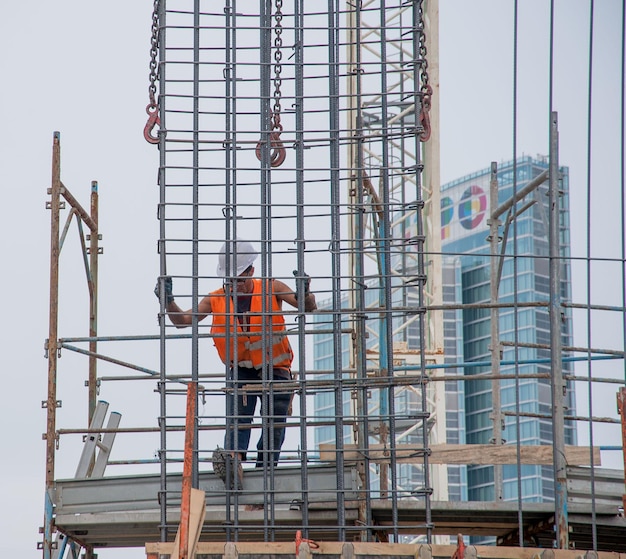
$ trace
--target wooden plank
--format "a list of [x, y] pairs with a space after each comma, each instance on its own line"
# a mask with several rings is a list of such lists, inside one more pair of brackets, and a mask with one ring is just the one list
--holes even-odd
[[[186, 558], [193, 558], [197, 552], [197, 545], [199, 540], [202, 527], [204, 523], [206, 513], [205, 498], [205, 492], [191, 487], [190, 494], [190, 511], [187, 535], [188, 539], [184, 548], [186, 554]], [[179, 559], [181, 546], [180, 547], [181, 529], [180, 524], [176, 534], [173, 548], [170, 559]]]
[[195, 557], [197, 546], [201, 533], [202, 527], [204, 524], [206, 514], [205, 497], [205, 492], [198, 489], [192, 488], [190, 497], [191, 503], [190, 512], [189, 539], [188, 543], [189, 557]]
[[[404, 556], [413, 558], [418, 557], [423, 544], [407, 544], [364, 542], [351, 542], [352, 550], [356, 559], [360, 556]], [[541, 548], [493, 546], [468, 546], [482, 559], [533, 559], [542, 557], [546, 549]], [[287, 555], [286, 559], [293, 559], [295, 552], [295, 542], [239, 542], [227, 544], [234, 547], [239, 555]], [[320, 541], [318, 549], [314, 550], [313, 556], [335, 555], [340, 556], [344, 550], [345, 542], [326, 542]], [[174, 550], [174, 542], [151, 542], [144, 545], [148, 557], [156, 555], [171, 555]], [[225, 555], [225, 542], [199, 542], [196, 549], [197, 554]], [[450, 558], [457, 549], [457, 545], [442, 545], [434, 544], [428, 546], [433, 558]], [[552, 549], [555, 559], [581, 559], [586, 552], [579, 550], [568, 550]], [[613, 552], [597, 552], [597, 559], [626, 559], [626, 555]]]
[[[478, 465], [517, 464], [517, 447], [513, 445], [461, 445], [443, 444], [430, 447], [429, 464], [474, 464]], [[522, 445], [520, 449], [520, 460], [521, 464], [552, 465], [553, 450], [551, 445]], [[577, 466], [586, 466], [591, 464], [589, 447], [573, 446], [566, 446], [565, 452], [568, 465]], [[416, 463], [422, 461], [423, 448], [413, 445], [401, 444], [396, 447], [396, 459], [398, 463]], [[368, 453], [371, 461], [378, 462], [390, 461], [390, 453], [389, 448], [379, 444], [369, 446]], [[363, 459], [363, 453], [358, 451], [357, 445], [349, 444], [344, 446], [344, 461], [355, 461]], [[320, 444], [320, 457], [322, 461], [333, 462], [336, 458], [336, 450], [333, 444]], [[601, 463], [600, 449], [596, 447], [594, 451], [594, 465], [598, 467]]]

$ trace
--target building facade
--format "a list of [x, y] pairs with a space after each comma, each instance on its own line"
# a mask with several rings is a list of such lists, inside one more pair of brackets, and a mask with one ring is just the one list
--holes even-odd
[[[490, 271], [495, 261], [488, 241], [489, 231], [491, 169], [487, 168], [441, 186], [441, 226], [444, 315], [444, 365], [435, 365], [445, 378], [445, 401], [437, 400], [439, 420], [445, 423], [445, 442], [451, 444], [488, 444], [493, 440], [493, 385], [491, 379], [480, 379], [491, 372], [491, 309]], [[502, 219], [500, 248], [503, 255], [498, 289], [499, 317], [499, 334], [502, 347], [500, 374], [507, 377], [500, 382], [503, 444], [550, 445], [552, 441], [550, 367], [550, 331], [549, 302], [548, 183], [544, 183], [513, 206], [514, 219]], [[523, 465], [519, 483], [516, 465], [504, 465], [502, 469], [502, 493], [504, 500], [516, 500], [520, 487], [523, 501], [543, 501], [555, 498], [552, 467]], [[496, 494], [493, 466], [448, 465], [446, 499], [492, 501]], [[498, 205], [503, 204], [548, 168], [547, 158], [523, 157], [498, 166]], [[563, 301], [571, 301], [571, 275], [569, 261], [569, 209], [568, 168], [563, 166], [560, 170], [559, 230], [560, 254], [562, 258], [560, 296]], [[332, 333], [321, 333], [314, 336], [314, 369], [321, 371], [320, 378], [331, 379], [334, 355]], [[398, 469], [398, 492], [400, 496], [423, 484], [423, 472], [420, 467], [403, 464]], [[418, 405], [412, 390], [398, 390], [394, 397], [396, 415], [409, 418]], [[332, 389], [315, 394], [315, 417], [331, 419], [336, 414]], [[419, 349], [420, 332], [417, 322], [410, 327], [398, 330], [393, 344], [403, 344], [404, 352]], [[316, 427], [314, 439], [316, 445], [335, 442], [334, 426]], [[563, 347], [572, 345], [572, 316], [565, 310], [562, 326]], [[341, 340], [342, 366], [348, 369], [350, 362], [350, 335], [343, 334]], [[371, 390], [367, 405], [369, 415], [380, 409], [380, 391]], [[574, 392], [568, 384], [566, 396], [566, 415], [575, 415]], [[575, 425], [566, 421], [565, 444], [576, 444]], [[377, 279], [371, 278], [367, 306], [374, 305], [377, 299]], [[368, 331], [368, 347], [377, 348], [376, 321], [372, 322]], [[344, 418], [355, 413], [349, 396], [343, 399]], [[573, 373], [573, 366], [564, 353], [563, 374]], [[345, 428], [344, 443], [353, 442], [353, 430]], [[400, 435], [403, 443], [410, 441], [412, 432], [409, 428]], [[323, 329], [324, 318], [319, 316], [317, 327]], [[320, 302], [320, 308], [330, 309], [330, 303]], [[394, 232], [394, 236], [406, 236], [406, 232]], [[348, 306], [348, 297], [343, 297], [342, 305]], [[539, 303], [535, 307], [524, 303]]]
[[[524, 445], [548, 445], [552, 443], [550, 378], [519, 378], [519, 376], [550, 373], [550, 322], [548, 306], [514, 307], [524, 303], [545, 303], [549, 302], [548, 183], [544, 182], [511, 209], [519, 214], [514, 219], [502, 218], [500, 247], [504, 255], [499, 282], [498, 302], [512, 305], [499, 310], [499, 326], [502, 355], [501, 374], [512, 378], [501, 381], [501, 403], [504, 416], [503, 437], [506, 445], [518, 441]], [[495, 260], [490, 254], [488, 218], [492, 210], [489, 203], [491, 169], [485, 169], [442, 186], [442, 243], [444, 266], [445, 302], [463, 305], [490, 303], [490, 267]], [[479, 365], [490, 361], [490, 308], [471, 308], [462, 310], [460, 318], [448, 313], [446, 321], [446, 356], [459, 348], [454, 339], [462, 341], [462, 358], [465, 376], [479, 376], [490, 371], [490, 365]], [[466, 444], [487, 444], [492, 440], [492, 384], [488, 379], [462, 383]], [[498, 166], [498, 204], [502, 205], [548, 168], [547, 158], [522, 157]], [[571, 281], [569, 231], [569, 176], [567, 166], [560, 169], [559, 229], [560, 255], [562, 259], [560, 295], [562, 302], [571, 301]], [[521, 482], [522, 499], [532, 501], [553, 500], [554, 494], [552, 467], [524, 465], [522, 469]], [[467, 490], [469, 500], [493, 500], [495, 496], [493, 466], [468, 466]], [[517, 466], [503, 466], [503, 499], [518, 499]], [[572, 315], [566, 310], [562, 318], [562, 346], [572, 346]], [[566, 395], [566, 415], [575, 415], [575, 398], [569, 384]], [[566, 421], [565, 444], [576, 444], [575, 425]], [[573, 373], [573, 364], [563, 359], [563, 374]]]

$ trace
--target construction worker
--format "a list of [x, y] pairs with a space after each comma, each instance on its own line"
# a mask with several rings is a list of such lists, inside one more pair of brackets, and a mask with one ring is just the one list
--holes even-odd
[[[285, 435], [285, 423], [289, 414], [293, 391], [277, 389], [280, 382], [290, 381], [293, 353], [286, 332], [282, 306], [283, 302], [298, 308], [297, 294], [284, 283], [276, 279], [254, 279], [254, 262], [259, 254], [250, 242], [238, 239], [229, 243], [230, 276], [227, 276], [226, 243], [222, 246], [218, 258], [217, 275], [224, 278], [223, 286], [204, 297], [198, 304], [198, 321], [211, 314], [213, 342], [222, 361], [230, 366], [226, 402], [227, 427], [225, 435], [225, 453], [218, 448], [213, 457], [214, 470], [231, 490], [235, 487], [234, 471], [238, 472], [236, 483], [238, 489], [242, 488], [242, 462], [246, 458], [251, 432], [250, 428], [258, 399], [261, 401], [261, 414], [265, 419], [264, 426], [272, 425], [267, 438], [271, 447], [265, 453], [263, 430], [257, 445], [256, 468], [263, 467], [264, 458], [277, 464]], [[172, 278], [164, 277], [163, 282], [167, 315], [175, 326], [183, 328], [192, 324], [192, 310], [183, 311], [174, 300]], [[260, 383], [264, 377], [273, 383], [271, 415], [265, 408], [261, 392], [249, 388]], [[317, 308], [315, 297], [308, 289], [310, 280], [306, 279], [304, 309], [308, 313]], [[236, 455], [237, 459], [231, 467], [225, 468], [224, 461]], [[160, 280], [154, 292], [160, 300]], [[226, 470], [233, 473], [230, 480], [226, 483]], [[235, 402], [234, 386], [239, 386]], [[235, 425], [239, 428], [233, 429], [233, 418], [237, 418]]]

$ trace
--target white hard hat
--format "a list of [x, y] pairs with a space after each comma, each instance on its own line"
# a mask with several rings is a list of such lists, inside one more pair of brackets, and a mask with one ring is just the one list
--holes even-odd
[[[257, 257], [258, 253], [250, 242], [238, 238], [236, 241], [230, 241], [230, 276], [238, 276], [244, 272], [247, 268], [253, 264]], [[218, 263], [216, 272], [218, 276], [223, 277], [226, 275], [226, 262], [225, 255], [227, 243], [223, 243], [218, 256]], [[233, 259], [236, 253], [236, 266]]]

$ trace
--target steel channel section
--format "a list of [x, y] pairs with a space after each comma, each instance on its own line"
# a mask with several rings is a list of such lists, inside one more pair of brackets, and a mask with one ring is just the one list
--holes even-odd
[[[54, 492], [54, 504], [57, 516], [66, 516], [102, 512], [155, 511], [159, 509], [158, 494], [161, 481], [157, 474], [78, 480], [58, 480]], [[309, 491], [309, 498], [310, 503], [333, 502], [338, 500], [335, 482], [336, 472], [334, 467], [309, 467], [308, 483]], [[275, 501], [282, 503], [291, 503], [294, 495], [300, 493], [302, 489], [297, 467], [281, 467], [274, 472], [276, 478]], [[223, 506], [225, 502], [225, 492], [223, 483], [211, 472], [201, 472], [199, 476], [199, 489], [206, 491], [206, 506]], [[262, 471], [246, 470], [246, 492], [250, 497], [242, 497], [241, 502], [254, 502], [255, 496], [263, 491], [264, 477]], [[353, 465], [346, 465], [343, 470], [342, 483], [346, 489], [345, 498], [352, 500], [357, 499], [359, 487], [356, 471]], [[180, 496], [182, 488], [182, 476], [178, 474], [168, 474], [167, 479], [171, 495], [168, 500], [171, 507], [180, 506]]]
[[[51, 494], [56, 500], [49, 505], [56, 506], [58, 527], [69, 532], [88, 529], [90, 541], [105, 537], [98, 534], [116, 532], [110, 545], [119, 545], [123, 537], [121, 525], [131, 523], [138, 527], [158, 524], [158, 505], [156, 496], [160, 481], [158, 475], [114, 478], [78, 480], [58, 480], [56, 491]], [[505, 535], [515, 527], [517, 504], [512, 502], [493, 503], [483, 502], [444, 502], [436, 504], [437, 523], [440, 528], [444, 526], [453, 531], [461, 524], [465, 533], [470, 530], [479, 530], [481, 534], [489, 535], [489, 525], [494, 523], [510, 525], [502, 528], [499, 534]], [[598, 504], [598, 523], [604, 534], [613, 533], [616, 541], [626, 528], [625, 520], [617, 514], [621, 501], [624, 480], [620, 470], [603, 470], [597, 473], [598, 492], [602, 499]], [[578, 542], [590, 525], [590, 476], [588, 468], [570, 468], [568, 470], [568, 482], [571, 486], [570, 499], [572, 538]], [[327, 468], [311, 468], [311, 487], [314, 498], [311, 511], [314, 515], [312, 529], [328, 527], [331, 519], [322, 512], [330, 510], [329, 497], [334, 498], [335, 469]], [[209, 507], [224, 514], [223, 486], [212, 473], [201, 474], [201, 488], [207, 491]], [[553, 514], [553, 506], [548, 503], [524, 503], [526, 524], [535, 525], [543, 519], [547, 521]], [[403, 500], [400, 521], [404, 530], [415, 525], [414, 518], [423, 516], [424, 503]], [[289, 468], [281, 481], [281, 493], [276, 497], [284, 503], [299, 490], [294, 468]], [[356, 470], [346, 468], [345, 485], [350, 488], [348, 499], [356, 498], [361, 489]], [[385, 525], [390, 522], [390, 501], [376, 500], [373, 504], [377, 520]], [[179, 501], [175, 501], [168, 515], [169, 523], [177, 523]], [[252, 473], [252, 482], [254, 491], [261, 489], [260, 473]], [[180, 490], [181, 475], [172, 475], [169, 480], [172, 487]], [[300, 522], [294, 516], [281, 516], [281, 522]], [[210, 527], [208, 518], [204, 530], [224, 530], [224, 525]], [[215, 521], [221, 517], [212, 516]]]

